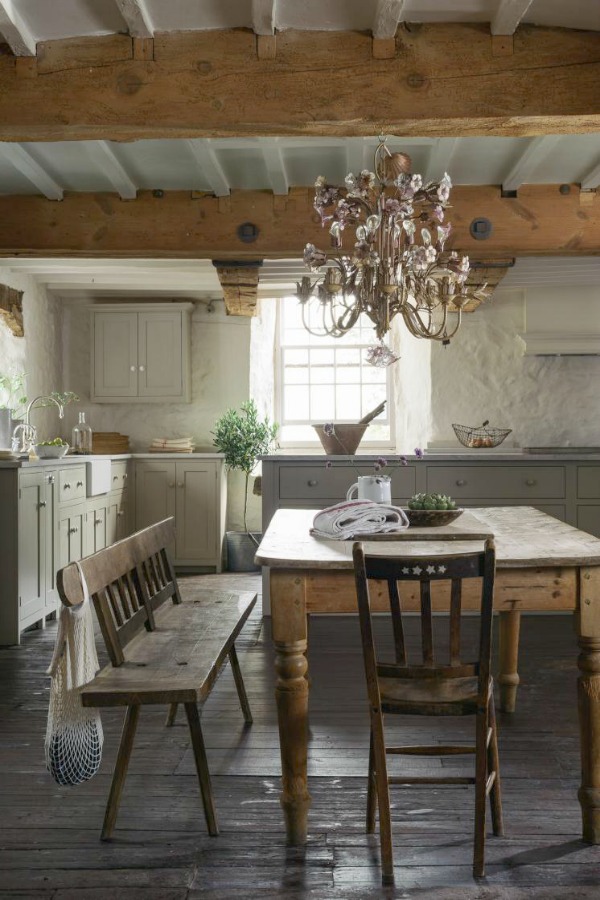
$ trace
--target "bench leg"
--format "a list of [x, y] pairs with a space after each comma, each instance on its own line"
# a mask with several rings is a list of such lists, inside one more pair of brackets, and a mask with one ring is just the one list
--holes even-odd
[[101, 840], [107, 840], [111, 837], [116, 821], [122, 792], [133, 745], [140, 709], [139, 705], [127, 706], [122, 734], [109, 795], [101, 835]]
[[240, 668], [235, 645], [232, 645], [229, 654], [229, 659], [237, 691], [244, 718], [247, 724], [253, 724], [253, 719], [243, 679], [242, 673]]
[[203, 803], [204, 810], [208, 831], [211, 836], [215, 836], [219, 834], [208, 766], [197, 704], [193, 702], [184, 704], [190, 732], [195, 761]]
[[178, 705], [177, 703], [171, 703], [168, 711], [165, 723], [165, 727], [172, 727], [175, 722], [177, 713]]

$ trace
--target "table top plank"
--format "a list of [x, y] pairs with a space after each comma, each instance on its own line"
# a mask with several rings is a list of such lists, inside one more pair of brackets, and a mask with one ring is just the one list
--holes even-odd
[[[493, 536], [496, 544], [497, 566], [503, 568], [542, 566], [563, 566], [600, 565], [600, 540], [532, 507], [491, 507], [471, 509], [449, 525], [429, 528], [410, 528], [388, 540], [364, 541], [368, 553], [386, 555], [424, 555], [423, 540], [428, 541], [426, 553], [432, 555], [469, 552], [480, 546], [487, 536]], [[256, 554], [256, 563], [273, 568], [352, 569], [352, 541], [327, 540], [311, 536], [309, 529], [318, 510], [296, 509], [279, 509], [274, 515]]]

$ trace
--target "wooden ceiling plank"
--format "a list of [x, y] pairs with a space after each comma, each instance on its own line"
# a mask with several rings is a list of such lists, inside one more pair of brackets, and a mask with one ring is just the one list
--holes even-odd
[[538, 166], [555, 148], [560, 140], [560, 135], [546, 135], [530, 140], [525, 149], [510, 171], [503, 180], [502, 187], [504, 191], [517, 191]]
[[423, 178], [426, 183], [434, 180], [439, 181], [443, 176], [447, 172], [451, 169], [452, 160], [458, 146], [459, 138], [445, 138], [443, 139], [438, 139], [432, 144]]
[[276, 12], [276, 0], [252, 0], [252, 21], [255, 34], [266, 36], [275, 34]]
[[218, 159], [210, 139], [189, 139], [187, 143], [202, 174], [208, 180], [212, 192], [217, 197], [224, 197], [229, 196], [231, 189], [226, 175]]
[[515, 31], [529, 8], [533, 0], [500, 0], [495, 13], [490, 23], [491, 35], [512, 35]]
[[[513, 56], [492, 56], [488, 29], [481, 25], [435, 24], [398, 37], [402, 50], [384, 63], [372, 58], [371, 36], [360, 32], [279, 32], [276, 59], [258, 59], [255, 50], [256, 36], [250, 31], [156, 33], [154, 40], [154, 61], [132, 61], [131, 38], [114, 34], [95, 58], [92, 52], [94, 40], [84, 54], [72, 41], [60, 54], [47, 52], [38, 79], [16, 78], [13, 65], [0, 64], [0, 140], [34, 141], [41, 140], [176, 138], [316, 135], [373, 137], [384, 124], [387, 133], [421, 137], [492, 135], [506, 136], [578, 133], [600, 130], [600, 43], [595, 33], [546, 28], [518, 29]], [[112, 46], [118, 37], [128, 46]]]
[[14, 0], [0, 0], [0, 32], [4, 37], [15, 56], [36, 56], [36, 39], [31, 30], [23, 18]]
[[0, 156], [6, 160], [27, 179], [49, 200], [63, 200], [63, 188], [32, 156], [29, 151], [17, 143], [0, 143]]
[[389, 39], [395, 37], [398, 24], [403, 21], [404, 15], [405, 0], [377, 0], [373, 21], [372, 30], [373, 38], [378, 39]]
[[[325, 250], [329, 245], [328, 232], [315, 221], [311, 205], [302, 206], [302, 196], [312, 201], [312, 190], [306, 190], [297, 200], [276, 211], [273, 204], [273, 195], [267, 191], [233, 191], [227, 199], [228, 211], [218, 212], [223, 199], [207, 194], [193, 199], [191, 192], [166, 192], [158, 199], [152, 191], [139, 191], [137, 200], [123, 204], [114, 194], [66, 193], [61, 204], [51, 204], [39, 196], [0, 196], [0, 256], [137, 258], [244, 259], [299, 259], [308, 241]], [[497, 186], [454, 186], [448, 218], [453, 226], [447, 248], [490, 259], [534, 255], [560, 256], [597, 256], [600, 245], [600, 203], [581, 207], [578, 186], [573, 185], [569, 193], [561, 194], [558, 185], [524, 185], [517, 198], [503, 198]], [[472, 238], [469, 224], [483, 213], [492, 223], [492, 234], [485, 242]], [[236, 234], [240, 225], [248, 222], [256, 225], [257, 237], [252, 243], [244, 243]]]
[[118, 159], [113, 149], [107, 141], [93, 141], [86, 144], [86, 150], [92, 162], [107, 178], [121, 198], [123, 200], [134, 200], [137, 195], [137, 187], [122, 164]]
[[135, 38], [152, 38], [154, 35], [154, 28], [149, 10], [145, 0], [114, 0], [127, 26], [129, 34]]
[[287, 195], [290, 187], [280, 142], [280, 138], [274, 137], [261, 141], [261, 147], [267, 170], [269, 180], [272, 190], [275, 195]]
[[581, 181], [581, 191], [588, 191], [595, 190], [600, 187], [600, 160], [595, 166], [584, 175]]

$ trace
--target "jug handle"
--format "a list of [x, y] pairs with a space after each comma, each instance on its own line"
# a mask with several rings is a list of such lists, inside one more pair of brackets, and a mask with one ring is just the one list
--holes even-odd
[[356, 489], [356, 493], [358, 496], [358, 482], [355, 482], [348, 490], [346, 496], [346, 500], [350, 501], [351, 500], [353, 499], [352, 495]]

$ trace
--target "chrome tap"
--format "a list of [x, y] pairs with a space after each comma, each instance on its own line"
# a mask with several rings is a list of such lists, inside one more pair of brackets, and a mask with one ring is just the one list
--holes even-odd
[[[30, 416], [32, 410], [38, 401], [44, 401], [42, 406], [47, 406], [51, 403], [57, 406], [60, 419], [64, 418], [64, 406], [55, 397], [49, 396], [39, 395], [29, 402], [26, 408], [24, 419], [22, 424], [16, 426], [13, 432], [13, 449], [21, 453], [28, 453], [33, 447], [36, 441], [37, 431], [35, 426], [31, 425]], [[21, 445], [18, 449], [19, 435]]]

